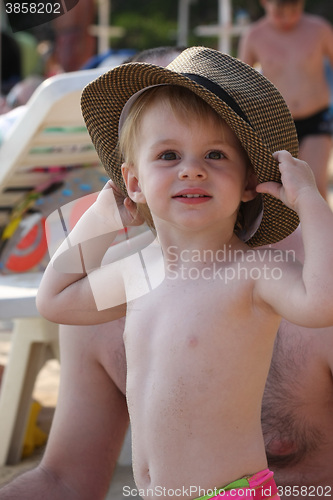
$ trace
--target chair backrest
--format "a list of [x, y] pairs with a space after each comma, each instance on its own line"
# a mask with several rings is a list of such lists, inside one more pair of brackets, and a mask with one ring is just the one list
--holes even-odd
[[48, 182], [54, 174], [54, 167], [74, 165], [81, 165], [98, 162], [98, 158], [84, 124], [80, 108], [80, 98], [83, 87], [106, 70], [98, 67], [98, 69], [82, 71], [58, 75], [48, 79], [38, 88], [29, 101], [23, 114], [14, 126], [0, 148], [0, 226], [2, 226], [10, 209], [16, 205], [29, 188], [36, 188], [40, 185]]
[[[47, 193], [52, 192], [62, 183], [64, 178], [68, 179], [76, 171], [80, 168], [93, 166], [100, 170], [100, 162], [93, 146], [81, 115], [80, 102], [83, 87], [104, 72], [106, 68], [97, 69], [61, 74], [48, 79], [40, 85], [27, 104], [25, 109], [0, 147], [0, 258], [4, 241], [10, 239], [5, 234], [12, 236], [16, 230], [16, 221], [21, 220], [25, 216], [34, 211], [35, 200]], [[75, 196], [80, 197], [88, 192], [83, 192]], [[93, 186], [95, 191], [102, 188]], [[55, 209], [54, 205], [50, 209]]]

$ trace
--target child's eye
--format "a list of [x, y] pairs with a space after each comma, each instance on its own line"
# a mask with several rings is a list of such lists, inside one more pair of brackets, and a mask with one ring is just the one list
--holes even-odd
[[173, 151], [168, 151], [161, 154], [160, 157], [162, 160], [171, 161], [178, 159], [179, 159], [179, 156]]
[[206, 158], [210, 159], [217, 160], [224, 158], [225, 158], [225, 155], [220, 151], [210, 151], [206, 156]]

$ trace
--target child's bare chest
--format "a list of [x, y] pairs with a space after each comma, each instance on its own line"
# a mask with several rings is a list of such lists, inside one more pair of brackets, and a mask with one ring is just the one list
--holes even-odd
[[190, 362], [196, 363], [203, 357], [214, 356], [219, 350], [223, 351], [226, 346], [238, 349], [237, 343], [239, 339], [237, 332], [249, 332], [248, 323], [252, 313], [251, 295], [244, 288], [244, 284], [234, 282], [227, 286], [222, 286], [216, 279], [201, 283], [194, 281], [186, 281], [164, 282], [160, 287], [134, 302], [130, 307], [127, 316], [125, 332], [125, 344], [128, 363], [133, 359], [135, 363], [137, 359], [146, 360], [145, 365], [164, 363], [167, 358], [180, 361], [185, 358]]

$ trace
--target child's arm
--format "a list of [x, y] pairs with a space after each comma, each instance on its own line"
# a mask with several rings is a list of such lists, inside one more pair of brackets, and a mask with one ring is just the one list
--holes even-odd
[[279, 162], [282, 184], [271, 182], [260, 184], [256, 191], [273, 195], [298, 213], [301, 222], [304, 251], [304, 266], [298, 263], [283, 262], [274, 265], [280, 266], [282, 272], [281, 279], [259, 280], [258, 285], [259, 296], [266, 302], [271, 305], [276, 312], [288, 320], [295, 323], [310, 327], [321, 327], [333, 325], [333, 309], [332, 305], [333, 287], [333, 214], [326, 201], [322, 198], [317, 189], [312, 171], [306, 163], [293, 157], [286, 151], [281, 151], [273, 154]]
[[[100, 323], [116, 319], [124, 315], [126, 310], [125, 304], [126, 300], [122, 277], [121, 268], [117, 263], [100, 268], [103, 257], [115, 238], [119, 229], [131, 224], [135, 225], [143, 223], [141, 218], [135, 218], [135, 208], [129, 199], [124, 200], [110, 180], [104, 187], [96, 200], [84, 214], [69, 235], [56, 252], [46, 269], [37, 294], [37, 307], [40, 313], [51, 321], [69, 324], [87, 324]], [[95, 279], [98, 272], [98, 285], [111, 297], [110, 304], [116, 306], [99, 311], [90, 284], [91, 279]]]

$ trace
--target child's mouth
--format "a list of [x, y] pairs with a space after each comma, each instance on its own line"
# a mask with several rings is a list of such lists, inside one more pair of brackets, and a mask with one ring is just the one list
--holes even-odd
[[178, 200], [179, 201], [184, 203], [195, 204], [201, 203], [209, 201], [212, 197], [206, 193], [202, 192], [181, 192], [176, 195], [173, 198]]
[[187, 194], [185, 195], [181, 195], [178, 197], [191, 198], [207, 197], [208, 197], [207, 195], [195, 194]]

